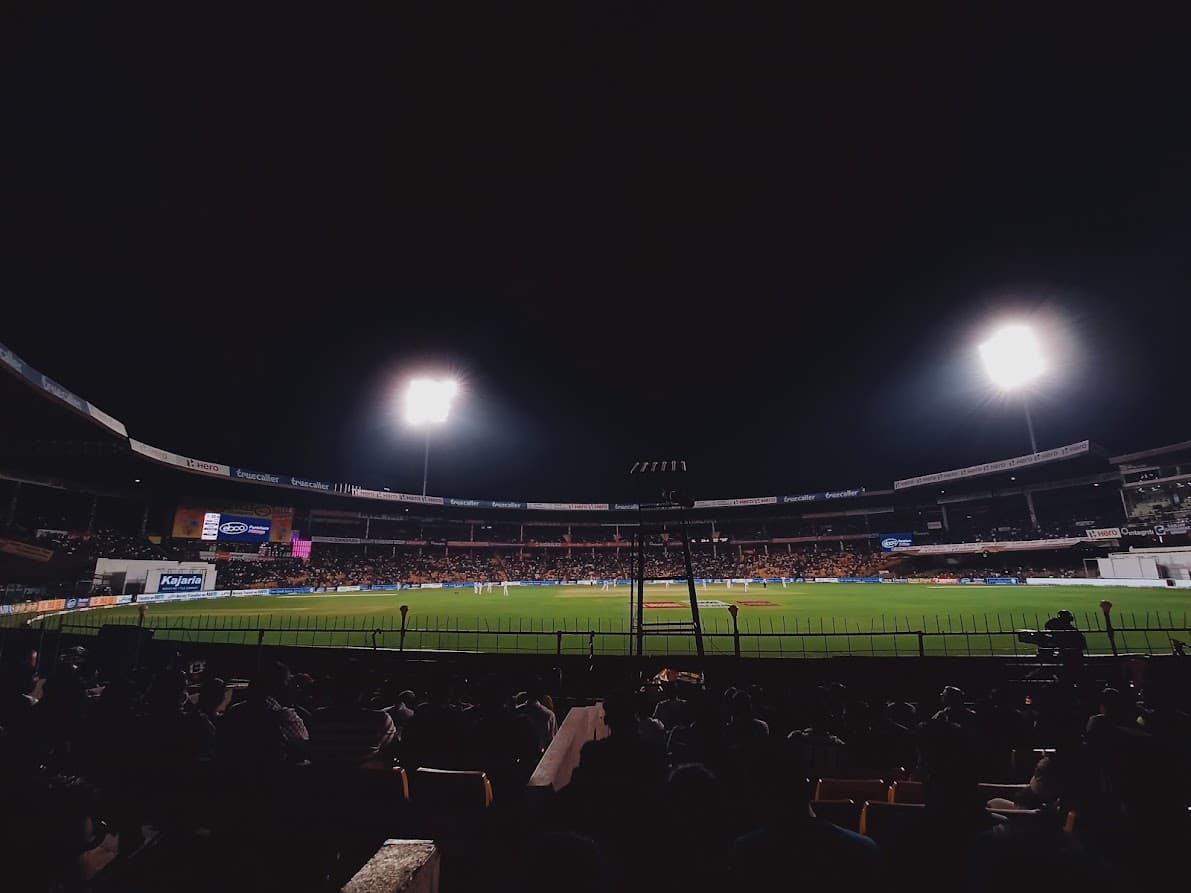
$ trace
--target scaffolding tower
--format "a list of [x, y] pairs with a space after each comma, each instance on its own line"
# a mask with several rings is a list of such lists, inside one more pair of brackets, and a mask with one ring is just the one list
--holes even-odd
[[[630, 581], [630, 626], [634, 636], [636, 656], [644, 655], [646, 637], [653, 635], [672, 635], [685, 632], [693, 635], [698, 657], [704, 657], [704, 645], [688, 533], [686, 512], [695, 505], [693, 499], [680, 484], [686, 481], [687, 464], [684, 459], [638, 461], [633, 464], [629, 474], [638, 482], [638, 521], [634, 535], [630, 555], [636, 558], [635, 573]], [[646, 551], [652, 534], [667, 531], [676, 524], [679, 529], [691, 615], [688, 620], [664, 621], [645, 621]], [[656, 494], [651, 498], [645, 498], [648, 493]]]

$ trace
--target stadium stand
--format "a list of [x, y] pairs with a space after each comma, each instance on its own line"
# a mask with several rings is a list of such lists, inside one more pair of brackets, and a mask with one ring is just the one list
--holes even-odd
[[[645, 682], [629, 689], [608, 681], [603, 707], [584, 708], [584, 679], [530, 677], [506, 667], [472, 680], [445, 666], [362, 661], [342, 655], [311, 656], [309, 669], [266, 660], [248, 679], [236, 676], [234, 654], [197, 664], [169, 648], [154, 649], [131, 675], [111, 675], [87, 649], [73, 649], [35, 675], [30, 648], [5, 647], [0, 705], [0, 755], [6, 879], [13, 889], [325, 889], [344, 884], [388, 837], [436, 839], [445, 889], [514, 884], [537, 864], [528, 853], [579, 850], [559, 870], [587, 889], [653, 889], [667, 881], [701, 889], [771, 886], [786, 876], [778, 867], [837, 889], [988, 889], [981, 873], [1015, 867], [1015, 886], [1034, 891], [1064, 876], [1083, 889], [1144, 888], [1158, 881], [1187, 826], [1191, 737], [1185, 663], [1175, 658], [1153, 662], [1143, 684], [1105, 713], [1099, 680], [1088, 675], [1025, 682], [1032, 696], [1015, 704], [996, 691], [920, 698], [903, 688], [904, 701], [878, 697], [862, 686], [790, 684], [745, 679], [729, 685]], [[837, 773], [816, 775], [807, 729], [838, 742]], [[542, 712], [563, 718], [559, 756], [532, 722]], [[883, 755], [891, 768], [902, 753], [913, 754], [912, 780], [863, 764]], [[565, 784], [528, 784], [536, 766], [564, 778], [559, 758], [574, 768]], [[577, 707], [589, 744], [566, 741], [570, 708]], [[1027, 784], [1010, 784], [1033, 761]]]

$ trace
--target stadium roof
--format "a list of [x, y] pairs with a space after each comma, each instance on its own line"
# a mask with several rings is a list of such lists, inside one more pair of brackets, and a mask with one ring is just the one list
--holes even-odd
[[1113, 464], [1123, 464], [1152, 458], [1168, 454], [1191, 450], [1191, 439], [1177, 443], [1121, 455], [1109, 458]]
[[[500, 500], [418, 495], [365, 487], [349, 482], [335, 482], [240, 467], [164, 450], [130, 436], [121, 422], [27, 364], [13, 352], [0, 343], [0, 363], [36, 393], [71, 410], [75, 415], [102, 429], [105, 434], [124, 443], [134, 456], [178, 471], [213, 479], [372, 501], [447, 508], [578, 513], [636, 511], [635, 502], [537, 502], [522, 500]], [[1105, 450], [1086, 440], [1030, 454], [894, 481], [892, 489], [869, 490], [861, 486], [805, 493], [695, 500], [694, 510], [729, 510], [769, 506], [822, 508], [863, 498], [886, 497], [899, 491], [1038, 468], [1043, 465], [1103, 455]], [[1115, 458], [1113, 462], [1156, 454], [1189, 446], [1190, 442]]]

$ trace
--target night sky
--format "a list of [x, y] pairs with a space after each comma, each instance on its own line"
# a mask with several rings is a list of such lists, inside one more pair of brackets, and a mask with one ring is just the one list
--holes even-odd
[[[1013, 19], [952, 7], [855, 15], [797, 12], [784, 19], [732, 17], [682, 4], [635, 3], [623, 8], [476, 11], [434, 21], [415, 11], [116, 9], [78, 3], [28, 11], [4, 37], [5, 296], [0, 342], [126, 423], [132, 436], [184, 454], [246, 467], [416, 491], [421, 481], [421, 435], [402, 428], [394, 403], [402, 375], [448, 369], [466, 383], [454, 420], [434, 435], [430, 492], [455, 496], [606, 501], [635, 495], [626, 471], [636, 458], [688, 458], [700, 499], [888, 485], [894, 478], [1028, 452], [1020, 405], [991, 395], [975, 347], [997, 322], [1027, 319], [1042, 333], [1054, 366], [1031, 399], [1041, 448], [1089, 438], [1124, 451], [1191, 438], [1187, 349], [1191, 320], [1191, 146], [1183, 33], [1168, 22], [1066, 17]], [[2, 436], [21, 436], [19, 407], [12, 409]]]

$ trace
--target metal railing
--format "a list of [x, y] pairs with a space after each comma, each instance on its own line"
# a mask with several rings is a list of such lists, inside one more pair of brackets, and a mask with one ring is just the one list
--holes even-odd
[[[339, 646], [418, 651], [569, 654], [594, 656], [631, 654], [634, 631], [630, 623], [602, 618], [498, 618], [469, 625], [456, 616], [426, 615], [413, 624], [398, 616], [260, 614], [250, 615], [199, 614], [149, 617], [143, 622], [159, 639], [252, 645]], [[873, 618], [867, 625], [840, 618], [747, 617], [742, 613], [737, 620], [711, 616], [702, 623], [707, 653], [747, 657], [912, 656], [970, 656], [1003, 655], [1032, 656], [1037, 649], [1017, 640], [1018, 629], [1042, 629], [1045, 616], [1018, 614], [923, 615], [912, 622], [908, 616]], [[1117, 650], [1123, 653], [1169, 653], [1172, 639], [1191, 636], [1187, 614], [1161, 616], [1152, 611], [1140, 617], [1123, 611], [1118, 619], [1130, 624], [1114, 628]], [[111, 623], [138, 624], [135, 615], [114, 615], [105, 610], [34, 619], [31, 625], [44, 631], [88, 635]], [[694, 654], [694, 636], [689, 631], [649, 631], [645, 651], [656, 656]], [[1088, 612], [1082, 628], [1091, 655], [1113, 653], [1102, 616]]]

